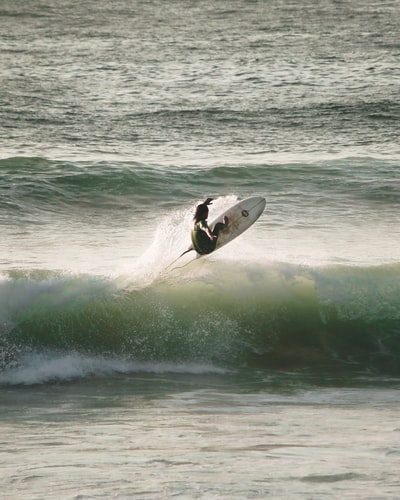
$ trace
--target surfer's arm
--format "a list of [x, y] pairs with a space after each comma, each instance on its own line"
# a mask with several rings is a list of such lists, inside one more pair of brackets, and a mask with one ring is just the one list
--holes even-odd
[[216, 235], [213, 234], [205, 220], [203, 220], [199, 222], [199, 228], [202, 230], [206, 233], [210, 240], [214, 240], [217, 238]]

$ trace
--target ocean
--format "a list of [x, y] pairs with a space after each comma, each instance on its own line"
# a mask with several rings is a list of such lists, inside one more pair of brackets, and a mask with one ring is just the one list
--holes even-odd
[[[170, 0], [0, 1], [0, 76], [0, 475], [3, 499], [184, 498], [305, 498], [392, 499], [400, 497], [400, 225], [399, 1], [364, 0]], [[196, 259], [192, 252], [170, 265], [189, 246], [193, 213], [198, 203], [211, 196], [210, 220], [241, 199], [252, 196], [266, 197], [266, 210], [248, 231], [213, 254]]]

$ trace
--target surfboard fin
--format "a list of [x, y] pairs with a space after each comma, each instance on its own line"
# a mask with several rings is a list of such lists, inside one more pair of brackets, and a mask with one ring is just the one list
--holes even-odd
[[191, 251], [192, 251], [194, 250], [193, 246], [191, 246], [185, 251], [171, 263], [167, 266], [165, 270], [167, 270], [174, 264], [183, 256]]

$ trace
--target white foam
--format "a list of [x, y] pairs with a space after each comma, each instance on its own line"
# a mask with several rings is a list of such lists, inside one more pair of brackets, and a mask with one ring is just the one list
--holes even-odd
[[93, 376], [107, 376], [119, 374], [148, 373], [161, 374], [165, 373], [190, 374], [196, 375], [209, 373], [222, 374], [229, 372], [227, 370], [207, 364], [160, 362], [143, 362], [120, 358], [109, 358], [102, 356], [93, 356], [76, 353], [60, 353], [51, 351], [44, 353], [31, 353], [23, 355], [18, 361], [18, 366], [4, 370], [0, 375], [0, 384], [7, 385], [29, 385], [40, 384], [48, 382], [67, 381]]

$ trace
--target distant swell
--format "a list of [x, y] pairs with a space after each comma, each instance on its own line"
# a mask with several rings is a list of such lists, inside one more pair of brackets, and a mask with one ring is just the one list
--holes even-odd
[[[297, 190], [318, 193], [324, 201], [335, 193], [341, 195], [350, 192], [352, 196], [379, 203], [398, 204], [400, 200], [400, 192], [396, 178], [398, 167], [397, 162], [363, 158], [350, 160], [354, 170], [349, 169], [349, 163], [346, 159], [302, 164], [298, 162], [283, 164], [257, 164], [214, 166], [197, 168], [193, 165], [178, 168], [172, 165], [161, 170], [157, 165], [144, 165], [134, 162], [103, 163], [54, 161], [43, 158], [29, 157], [13, 157], [0, 160], [0, 186], [13, 186], [2, 191], [0, 207], [12, 215], [30, 214], [48, 209], [63, 214], [76, 208], [102, 211], [136, 209], [138, 205], [144, 206], [157, 204], [162, 207], [166, 200], [165, 187], [169, 187], [169, 195], [180, 203], [186, 199], [192, 203], [194, 199], [190, 193], [206, 192], [211, 189], [216, 192], [223, 192], [226, 185], [241, 185], [253, 192], [256, 186], [257, 192], [281, 191], [283, 185], [290, 193]], [[370, 176], [378, 167], [382, 177], [371, 185]]]
[[364, 268], [346, 267], [309, 268], [285, 265], [260, 266], [256, 264], [233, 267], [219, 263], [210, 272], [159, 281], [145, 287], [120, 290], [112, 281], [55, 275], [41, 276], [23, 274], [6, 276], [0, 283], [1, 345], [1, 363], [4, 371], [26, 363], [28, 353], [102, 357], [145, 363], [203, 364], [228, 368], [243, 366], [278, 369], [297, 367], [338, 368], [342, 370], [373, 370], [381, 372], [400, 373], [400, 265]]

